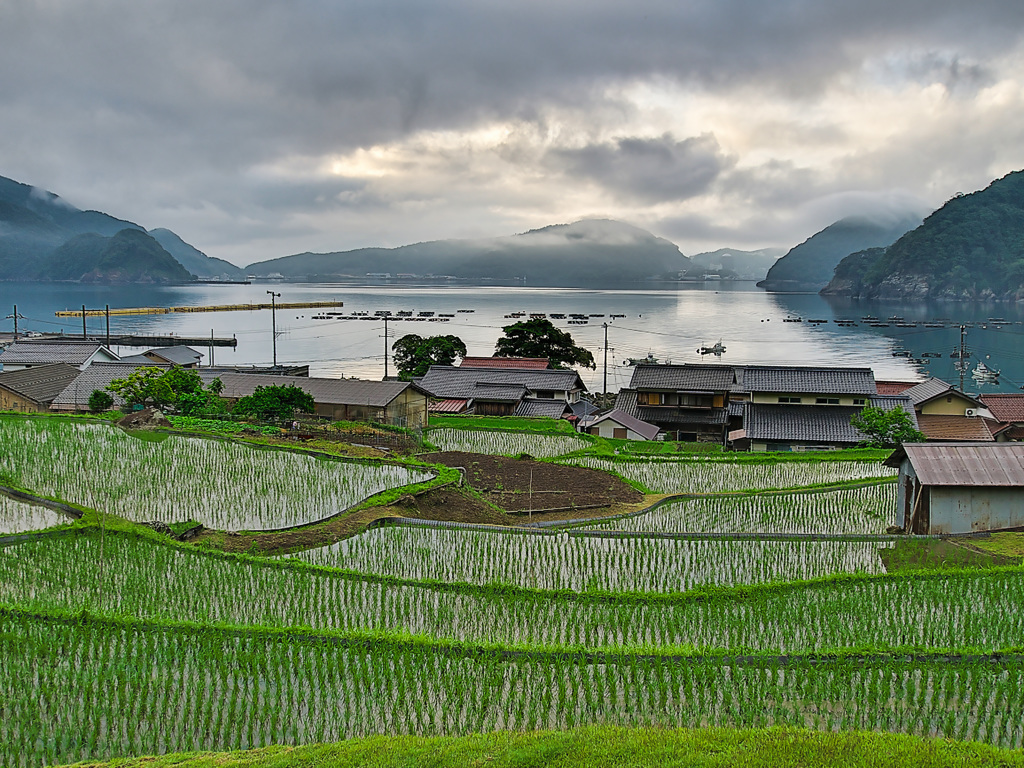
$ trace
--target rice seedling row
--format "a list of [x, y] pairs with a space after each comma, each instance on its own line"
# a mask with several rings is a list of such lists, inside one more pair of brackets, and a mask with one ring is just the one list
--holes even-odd
[[331, 460], [293, 452], [257, 448], [228, 441], [170, 436], [160, 442], [142, 441], [107, 425], [64, 421], [0, 418], [0, 471], [25, 488], [44, 495], [114, 514], [135, 522], [159, 520], [166, 522], [199, 521], [212, 528], [232, 530], [256, 530], [299, 525], [333, 515], [382, 490], [427, 480], [430, 476], [425, 472], [387, 464], [366, 464]]
[[58, 512], [45, 507], [17, 500], [0, 493], [0, 534], [12, 534], [42, 529], [74, 522], [71, 518]]
[[167, 620], [268, 627], [302, 626], [339, 631], [387, 630], [463, 642], [491, 642], [518, 646], [604, 649], [617, 647], [735, 649], [793, 653], [845, 648], [977, 649], [991, 651], [1024, 646], [1024, 615], [1015, 608], [1024, 602], [1024, 568], [969, 572], [925, 577], [865, 578], [743, 593], [726, 591], [710, 599], [565, 594], [383, 580], [266, 560], [219, 557], [109, 531], [27, 542], [0, 549], [0, 603], [41, 611], [67, 610]]
[[1018, 663], [950, 665], [900, 661], [836, 661], [824, 664], [725, 663], [707, 658], [673, 662], [628, 654], [602, 663], [586, 663], [570, 655], [508, 661], [493, 653], [455, 654], [427, 644], [406, 643], [344, 647], [314, 638], [231, 633], [205, 628], [163, 630], [85, 619], [76, 624], [0, 613], [0, 695], [5, 713], [0, 720], [0, 762], [8, 766], [38, 766], [82, 760], [182, 751], [245, 749], [266, 745], [327, 742], [370, 734], [460, 734], [498, 730], [564, 729], [591, 723], [631, 725], [760, 727], [784, 724], [831, 730], [870, 729], [974, 740], [1018, 748], [1024, 740], [1024, 667]]
[[436, 428], [429, 431], [429, 439], [443, 451], [469, 452], [493, 455], [516, 456], [525, 453], [537, 458], [542, 458], [558, 456], [588, 447], [589, 443], [584, 439], [566, 435], [548, 435], [537, 433], [509, 432], [492, 430], [484, 431], [450, 428]]
[[661, 505], [640, 515], [585, 525], [586, 529], [668, 533], [859, 534], [883, 534], [888, 527], [897, 524], [896, 484], [879, 483], [854, 488], [798, 493], [772, 493], [749, 495], [694, 498]]
[[697, 540], [641, 538], [592, 538], [553, 532], [485, 531], [448, 528], [389, 526], [371, 530], [329, 546], [300, 552], [290, 556], [317, 565], [403, 578], [479, 584], [510, 584], [527, 588], [645, 592], [680, 592], [707, 585], [732, 585], [807, 579], [839, 573], [879, 573], [885, 571], [878, 550], [887, 544], [863, 541]]
[[717, 493], [733, 491], [796, 487], [839, 483], [862, 479], [892, 477], [897, 472], [874, 461], [781, 461], [757, 463], [716, 458], [694, 457], [687, 460], [611, 460], [584, 456], [563, 458], [562, 463], [616, 473], [627, 480], [639, 484], [653, 493]]

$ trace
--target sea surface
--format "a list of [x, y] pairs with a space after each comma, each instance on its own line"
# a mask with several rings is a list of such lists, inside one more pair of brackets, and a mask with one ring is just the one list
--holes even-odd
[[[21, 331], [82, 333], [81, 319], [54, 317], [62, 309], [146, 306], [187, 306], [267, 302], [269, 289], [281, 294], [279, 302], [340, 301], [345, 305], [330, 312], [365, 313], [370, 319], [313, 319], [327, 310], [277, 310], [276, 315], [278, 364], [308, 364], [312, 375], [381, 379], [385, 372], [385, 348], [403, 335], [459, 335], [471, 355], [490, 356], [503, 327], [517, 321], [512, 313], [587, 314], [586, 324], [558, 318], [552, 321], [593, 353], [597, 368], [580, 372], [591, 391], [607, 390], [628, 386], [632, 370], [626, 360], [653, 355], [663, 362], [868, 366], [879, 379], [916, 380], [932, 374], [957, 384], [959, 375], [949, 354], [960, 345], [960, 323], [969, 323], [966, 339], [971, 356], [964, 386], [967, 392], [1019, 391], [1024, 379], [1024, 306], [1006, 304], [862, 302], [825, 298], [815, 294], [772, 294], [745, 282], [682, 284], [648, 283], [606, 290], [478, 285], [257, 283], [247, 285], [133, 286], [93, 286], [69, 284], [0, 283], [0, 331], [13, 331], [10, 315], [17, 303]], [[270, 365], [273, 355], [270, 310], [111, 317], [111, 333], [170, 334], [191, 337], [237, 337], [237, 348], [201, 348], [204, 364]], [[433, 319], [388, 321], [388, 340], [376, 311], [434, 312]], [[969, 375], [979, 361], [1001, 372], [998, 384], [977, 382]], [[872, 327], [860, 318], [871, 315], [883, 322], [894, 315], [917, 327]], [[727, 350], [720, 356], [699, 354], [697, 349], [721, 341]], [[89, 333], [103, 334], [105, 319], [88, 318]], [[926, 328], [922, 323], [944, 317], [944, 328]], [[136, 354], [140, 349], [119, 347], [119, 354]], [[856, 326], [840, 327], [835, 320], [852, 320]]]

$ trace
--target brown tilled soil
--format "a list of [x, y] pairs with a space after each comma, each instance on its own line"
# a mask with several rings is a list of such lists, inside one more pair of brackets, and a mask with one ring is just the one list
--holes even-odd
[[361, 532], [372, 521], [386, 516], [505, 526], [514, 526], [533, 521], [602, 517], [636, 510], [660, 498], [656, 496], [645, 496], [618, 479], [599, 471], [526, 460], [456, 452], [425, 454], [423, 460], [466, 469], [465, 478], [470, 488], [444, 487], [413, 496], [406, 496], [391, 505], [344, 513], [319, 525], [285, 532], [261, 534], [231, 534], [219, 531], [204, 531], [191, 541], [226, 551], [278, 554], [327, 545]]

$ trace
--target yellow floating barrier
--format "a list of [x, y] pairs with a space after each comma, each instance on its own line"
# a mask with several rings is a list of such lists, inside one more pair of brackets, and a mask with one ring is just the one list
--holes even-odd
[[[168, 314], [173, 313], [195, 313], [262, 310], [273, 308], [271, 303], [247, 303], [242, 304], [207, 305], [197, 306], [159, 307], [112, 308], [108, 310], [111, 316]], [[278, 309], [294, 309], [344, 307], [344, 303], [340, 301], [319, 301], [315, 302], [277, 302], [273, 306]], [[55, 317], [82, 317], [84, 311], [80, 310], [55, 311]], [[85, 317], [105, 317], [108, 313], [107, 309], [85, 309]]]

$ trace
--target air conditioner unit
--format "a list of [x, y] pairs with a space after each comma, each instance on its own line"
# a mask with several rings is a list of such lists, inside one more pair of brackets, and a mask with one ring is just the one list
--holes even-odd
[[965, 411], [965, 416], [969, 418], [975, 417], [977, 414], [977, 410], [973, 408], [966, 408]]

